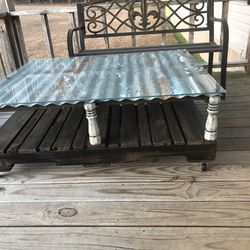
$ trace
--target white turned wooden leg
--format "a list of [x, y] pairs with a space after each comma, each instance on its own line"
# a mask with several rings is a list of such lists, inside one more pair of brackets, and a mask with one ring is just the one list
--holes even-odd
[[101, 144], [101, 139], [99, 127], [97, 121], [97, 117], [95, 109], [96, 107], [95, 103], [87, 103], [83, 105], [86, 111], [86, 117], [88, 121], [88, 128], [89, 140], [91, 145], [97, 145]]
[[207, 108], [207, 110], [208, 114], [205, 127], [205, 131], [204, 136], [205, 140], [212, 141], [216, 140], [217, 139], [217, 135], [218, 119], [217, 117], [219, 110], [220, 96], [213, 96], [209, 98], [208, 110]]

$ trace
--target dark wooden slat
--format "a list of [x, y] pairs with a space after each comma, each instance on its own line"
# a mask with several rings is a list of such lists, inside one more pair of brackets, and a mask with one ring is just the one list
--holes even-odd
[[138, 116], [139, 130], [140, 138], [140, 142], [141, 146], [151, 146], [152, 144], [150, 133], [150, 128], [148, 122], [146, 109], [144, 104], [139, 104], [137, 107]]
[[31, 131], [37, 123], [43, 114], [44, 114], [45, 110], [43, 109], [39, 109], [37, 110], [36, 110], [32, 117], [29, 120], [20, 133], [11, 144], [8, 149], [7, 152], [13, 152], [11, 153], [18, 151], [19, 148], [27, 137]]
[[120, 140], [121, 146], [124, 147], [137, 146], [139, 145], [138, 138], [138, 128], [136, 116], [136, 109], [135, 105], [123, 105], [121, 108], [121, 123]]
[[231, 128], [218, 128], [218, 138], [250, 138], [250, 125], [249, 123], [249, 127]]
[[217, 149], [221, 151], [250, 151], [250, 138], [248, 137], [246, 138], [228, 138], [218, 139], [217, 142]]
[[111, 112], [110, 129], [109, 136], [108, 141], [109, 139], [108, 143], [109, 147], [117, 147], [119, 146], [119, 142], [120, 126], [120, 106], [112, 106], [111, 108]]
[[177, 119], [179, 120], [179, 124], [181, 124], [183, 132], [187, 142], [187, 144], [191, 145], [198, 144], [202, 144], [203, 140], [204, 131], [204, 127], [202, 123], [202, 119], [201, 115], [199, 115], [198, 111], [193, 101], [175, 101], [177, 102], [173, 102], [173, 106], [177, 115]]
[[39, 148], [40, 151], [50, 151], [52, 147], [52, 146], [56, 139], [71, 109], [68, 106], [67, 108], [63, 108], [60, 110], [60, 114], [58, 116], [56, 120], [51, 127], [50, 127], [48, 132], [43, 140], [40, 145]]
[[250, 123], [250, 119], [249, 117], [247, 118], [235, 118], [231, 117], [233, 118], [226, 118], [222, 119], [224, 118], [219, 119], [218, 125], [219, 123], [219, 128], [230, 128], [249, 127]]
[[107, 105], [99, 105], [96, 110], [97, 114], [97, 118], [99, 126], [101, 138], [101, 145], [98, 146], [100, 147], [105, 147], [103, 146], [107, 145], [107, 141], [108, 123], [110, 107]]
[[88, 122], [87, 120], [85, 110], [84, 112], [81, 121], [80, 125], [76, 133], [76, 135], [72, 144], [72, 148], [75, 149], [83, 149], [84, 147], [85, 142], [88, 134]]
[[8, 147], [11, 142], [12, 142], [22, 129], [25, 124], [26, 124], [28, 120], [32, 115], [35, 111], [36, 110], [24, 110], [22, 111], [16, 112], [15, 114], [11, 116], [7, 122], [1, 127], [0, 132], [0, 152], [3, 153]]
[[175, 115], [172, 107], [171, 103], [164, 103], [162, 104], [165, 115], [167, 119], [169, 129], [171, 133], [172, 138], [175, 145], [183, 145], [185, 144], [185, 140], [183, 136], [182, 132]]
[[164, 115], [163, 114], [161, 106], [159, 103], [151, 103], [147, 105], [148, 113], [150, 124], [151, 133], [153, 144], [157, 146], [167, 145], [171, 145], [171, 140], [168, 133], [168, 130]]
[[40, 144], [50, 127], [52, 125], [60, 110], [60, 108], [48, 108], [44, 113], [40, 120], [32, 130], [28, 137], [26, 138], [24, 142], [21, 146], [18, 151], [21, 152], [33, 152], [37, 151]]
[[71, 111], [67, 118], [67, 119], [64, 124], [62, 129], [59, 134], [52, 148], [54, 150], [69, 150], [71, 147], [72, 143], [77, 131], [78, 127], [80, 123], [83, 118], [84, 111], [83, 107], [73, 107]]

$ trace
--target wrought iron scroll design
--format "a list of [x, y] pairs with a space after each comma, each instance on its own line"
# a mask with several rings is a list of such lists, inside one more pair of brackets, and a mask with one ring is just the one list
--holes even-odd
[[[182, 24], [186, 25], [185, 30], [194, 29], [200, 30], [198, 29], [202, 26], [206, 26], [205, 17], [208, 11], [207, 10], [206, 0], [201, 0], [197, 3], [193, 3], [193, 8], [189, 7], [192, 0], [143, 0], [142, 1], [134, 0], [127, 1], [123, 3], [119, 0], [113, 0], [100, 3], [96, 3], [85, 6], [85, 26], [87, 33], [94, 34], [102, 33], [108, 30], [108, 33], [121, 33], [122, 27], [127, 27], [139, 33], [140, 32], [154, 31], [160, 29], [162, 30], [162, 24], [167, 25], [168, 29], [173, 30], [181, 29]], [[106, 22], [104, 21], [109, 14], [110, 19]], [[161, 15], [167, 10], [168, 15]], [[190, 22], [191, 16], [194, 22]], [[126, 14], [121, 15], [125, 10]], [[177, 4], [173, 6], [173, 1]], [[184, 12], [186, 15], [182, 16]]]

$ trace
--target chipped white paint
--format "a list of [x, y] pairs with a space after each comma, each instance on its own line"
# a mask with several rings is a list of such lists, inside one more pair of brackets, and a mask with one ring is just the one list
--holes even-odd
[[95, 103], [87, 103], [83, 105], [86, 111], [86, 117], [88, 121], [88, 128], [89, 140], [91, 145], [97, 145], [101, 144], [101, 139], [99, 127], [97, 121], [97, 117], [95, 109], [96, 107]]
[[217, 138], [217, 134], [218, 120], [217, 115], [219, 111], [220, 96], [213, 96], [209, 98], [208, 110], [207, 108], [208, 115], [205, 127], [205, 131], [204, 136], [205, 140], [212, 141], [216, 140]]

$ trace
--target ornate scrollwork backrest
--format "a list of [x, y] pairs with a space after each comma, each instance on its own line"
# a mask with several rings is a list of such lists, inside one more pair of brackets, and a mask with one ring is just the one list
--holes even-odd
[[162, 33], [176, 31], [195, 31], [208, 29], [207, 20], [209, 11], [208, 10], [207, 0], [140, 0], [142, 1], [135, 0], [123, 1], [119, 0], [103, 1], [90, 1], [87, 3], [81, 4], [81, 7], [78, 6], [78, 12], [80, 21], [85, 28], [85, 33], [86, 37], [96, 36], [100, 37], [105, 36], [116, 36], [133, 34]]

